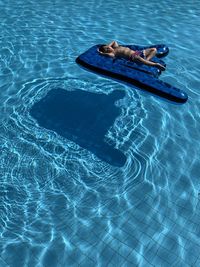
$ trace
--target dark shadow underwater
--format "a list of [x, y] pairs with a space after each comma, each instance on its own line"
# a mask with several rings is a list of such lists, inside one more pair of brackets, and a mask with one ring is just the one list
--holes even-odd
[[105, 142], [105, 136], [109, 129], [114, 123], [115, 119], [119, 116], [121, 111], [120, 108], [116, 107], [114, 103], [125, 96], [125, 92], [118, 90], [114, 90], [110, 95], [93, 93], [81, 90], [69, 91], [63, 89], [57, 88], [48, 92], [46, 96], [38, 102], [34, 104], [30, 111], [31, 116], [35, 118], [40, 126], [53, 131], [65, 138], [66, 138], [74, 142], [80, 146], [90, 151], [102, 160], [114, 166], [121, 167], [126, 163], [126, 157], [122, 152]]

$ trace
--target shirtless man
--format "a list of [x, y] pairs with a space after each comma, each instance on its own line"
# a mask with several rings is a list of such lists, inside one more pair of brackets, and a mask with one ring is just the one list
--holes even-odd
[[151, 59], [156, 55], [157, 51], [157, 49], [155, 48], [150, 48], [140, 51], [136, 51], [129, 49], [131, 48], [121, 46], [115, 41], [114, 41], [109, 44], [100, 46], [99, 50], [98, 50], [100, 54], [108, 56], [113, 58], [117, 57], [120, 58], [124, 58], [133, 61], [137, 61], [147, 65], [157, 67], [161, 70], [164, 71], [165, 69], [165, 67], [159, 63], [152, 62]]

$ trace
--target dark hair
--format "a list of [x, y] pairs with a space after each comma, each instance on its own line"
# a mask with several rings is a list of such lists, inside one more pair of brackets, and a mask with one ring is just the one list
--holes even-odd
[[99, 49], [100, 52], [104, 52], [104, 47], [107, 45], [104, 44], [100, 46]]

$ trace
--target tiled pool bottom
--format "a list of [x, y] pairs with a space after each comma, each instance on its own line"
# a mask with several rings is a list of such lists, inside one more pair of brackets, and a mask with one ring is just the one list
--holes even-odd
[[[144, 0], [140, 3], [111, 0], [104, 3], [92, 1], [40, 1], [0, 2], [1, 33], [0, 42], [0, 109], [1, 118], [0, 139], [0, 211], [0, 267], [19, 267], [118, 266], [122, 267], [171, 266], [200, 266], [199, 213], [199, 105], [198, 74], [200, 64], [196, 54], [199, 43], [199, 2], [184, 1], [180, 4], [169, 0], [164, 3]], [[121, 43], [145, 45], [163, 43], [169, 46], [170, 52], [166, 59], [167, 69], [160, 78], [187, 92], [189, 99], [185, 105], [175, 105], [136, 89], [90, 73], [76, 65], [75, 58], [94, 44], [114, 40]], [[80, 90], [87, 94], [106, 95], [105, 100], [116, 91], [122, 91], [125, 96], [111, 103], [116, 117], [105, 111], [106, 104], [97, 106], [104, 111], [103, 122], [98, 118], [103, 127], [96, 128], [96, 138], [84, 138], [89, 142], [81, 147], [84, 132], [76, 132], [77, 140], [70, 139], [51, 128], [46, 127], [31, 116], [31, 108], [58, 87], [64, 89], [69, 95]], [[127, 161], [121, 168], [104, 161], [99, 147], [95, 150], [92, 145], [101, 141], [125, 155]], [[78, 103], [77, 107], [71, 106], [83, 117], [75, 123], [90, 117], [84, 115]], [[88, 112], [91, 117], [95, 114], [96, 97]], [[45, 123], [50, 124], [53, 117], [49, 117]], [[97, 129], [104, 129], [102, 136]], [[101, 138], [105, 132], [105, 139]]]
[[[66, 171], [54, 170], [51, 181], [47, 181], [44, 188], [40, 185], [26, 185], [26, 192], [23, 184], [15, 188], [11, 185], [1, 186], [4, 206], [3, 213], [7, 215], [3, 221], [5, 226], [1, 235], [1, 259], [5, 266], [137, 266], [198, 266], [200, 261], [199, 252], [199, 241], [193, 237], [198, 235], [199, 227], [199, 217], [197, 213], [192, 216], [191, 209], [182, 195], [163, 188], [157, 193], [151, 183], [138, 180], [134, 187], [130, 186], [125, 193], [119, 192], [120, 188], [117, 193], [115, 181], [110, 181], [110, 188], [103, 187], [102, 181], [89, 180], [79, 179], [73, 186], [70, 180], [70, 174]], [[42, 160], [36, 160], [35, 164], [42, 164]], [[182, 179], [182, 186], [186, 184], [186, 180]]]

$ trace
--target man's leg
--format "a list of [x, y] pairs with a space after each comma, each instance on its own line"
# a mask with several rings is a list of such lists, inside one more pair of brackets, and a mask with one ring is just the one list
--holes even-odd
[[165, 70], [165, 66], [164, 66], [159, 63], [153, 62], [149, 60], [145, 59], [141, 58], [143, 57], [137, 56], [135, 58], [134, 56], [134, 61], [138, 62], [137, 61], [149, 66], [152, 66], [157, 67], [161, 70], [163, 71]]
[[146, 60], [150, 60], [156, 55], [157, 51], [157, 49], [155, 48], [149, 48], [144, 50], [144, 55], [146, 58]]

